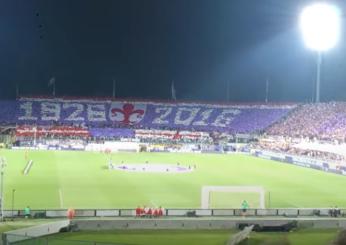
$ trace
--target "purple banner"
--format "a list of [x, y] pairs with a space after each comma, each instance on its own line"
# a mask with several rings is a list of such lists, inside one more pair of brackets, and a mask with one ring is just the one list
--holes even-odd
[[54, 122], [58, 122], [65, 125], [83, 125], [91, 127], [124, 127], [147, 128], [157, 128], [180, 129], [206, 131], [225, 131], [235, 133], [248, 133], [263, 130], [284, 116], [290, 110], [289, 106], [246, 105], [210, 105], [186, 103], [177, 104], [173, 103], [135, 102], [103, 101], [82, 100], [44, 99], [27, 99], [23, 100], [10, 102], [0, 102], [0, 122], [9, 122], [21, 124], [31, 124], [48, 125]]

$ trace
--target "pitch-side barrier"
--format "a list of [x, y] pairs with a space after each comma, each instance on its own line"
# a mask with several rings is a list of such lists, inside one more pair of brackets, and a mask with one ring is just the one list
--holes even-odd
[[[245, 216], [264, 217], [268, 216], [287, 217], [311, 217], [315, 216], [322, 217], [334, 216], [341, 217], [346, 216], [346, 209], [322, 208], [301, 208], [299, 209], [291, 208], [285, 209], [248, 209], [245, 213], [240, 209], [164, 209], [164, 216], [175, 217], [230, 217]], [[136, 214], [134, 209], [75, 209], [75, 217], [135, 217]], [[31, 210], [31, 216], [35, 218], [55, 218], [66, 217], [67, 211], [66, 209], [50, 209], [45, 210]], [[4, 217], [24, 217], [24, 210], [4, 210]]]

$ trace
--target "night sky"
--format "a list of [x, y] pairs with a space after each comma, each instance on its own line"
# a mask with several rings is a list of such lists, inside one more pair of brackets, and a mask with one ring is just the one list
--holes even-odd
[[[21, 95], [48, 95], [52, 91], [47, 85], [50, 78], [56, 77], [56, 95], [85, 96], [112, 96], [112, 80], [116, 79], [116, 97], [133, 97], [137, 98], [170, 99], [171, 83], [174, 79], [178, 99], [190, 100], [225, 101], [227, 97], [227, 81], [229, 84], [231, 101], [264, 101], [266, 80], [269, 79], [269, 100], [274, 101], [310, 101], [313, 93], [315, 75], [316, 55], [304, 46], [298, 27], [298, 15], [304, 5], [313, 1], [293, 0], [54, 0], [0, 0], [0, 99], [15, 99], [17, 83]], [[337, 47], [325, 54], [322, 73], [321, 99], [325, 101], [332, 100], [346, 100], [346, 34]], [[345, 14], [346, 10], [346, 1], [328, 1], [337, 3]], [[345, 32], [346, 24], [342, 26]]]

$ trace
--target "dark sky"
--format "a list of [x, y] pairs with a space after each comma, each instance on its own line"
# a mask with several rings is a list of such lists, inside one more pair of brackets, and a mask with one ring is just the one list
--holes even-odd
[[[265, 83], [268, 78], [270, 82], [270, 101], [307, 101], [311, 99], [315, 77], [315, 54], [305, 48], [300, 35], [297, 21], [301, 8], [310, 1], [298, 0], [54, 0], [1, 0], [0, 5], [0, 99], [8, 99], [15, 98], [15, 86], [19, 85], [20, 93], [42, 95], [51, 93], [47, 83], [52, 76], [56, 78], [57, 95], [86, 96], [110, 96], [112, 92], [112, 79], [116, 78], [116, 92], [118, 97], [131, 97], [165, 99], [170, 98], [171, 81], [174, 80], [178, 99], [221, 101], [226, 100], [227, 81], [230, 86], [230, 97], [232, 101], [263, 101], [265, 96]], [[346, 100], [346, 34], [336, 49], [325, 54], [322, 75], [322, 100]], [[346, 12], [346, 3], [334, 1]]]

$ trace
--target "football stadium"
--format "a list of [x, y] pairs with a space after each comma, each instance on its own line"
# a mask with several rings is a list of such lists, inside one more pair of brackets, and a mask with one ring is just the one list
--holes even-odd
[[[337, 245], [346, 243], [346, 98], [344, 92], [345, 62], [342, 57], [343, 10], [346, 5], [338, 2], [293, 1], [283, 4], [267, 0], [252, 2], [215, 0], [157, 1], [128, 1], [64, 0], [47, 2], [31, 0], [21, 4], [16, 1], [4, 3], [3, 25], [0, 29], [0, 47], [5, 47], [0, 83], [0, 245], [191, 245], [270, 245]], [[299, 28], [292, 32], [293, 18]], [[245, 8], [249, 12], [245, 15], [241, 14]]]
[[[187, 245], [194, 239], [200, 239], [207, 244], [213, 239], [226, 241], [236, 233], [235, 228], [247, 224], [256, 224], [256, 229], [265, 228], [283, 231], [292, 225], [307, 228], [294, 234], [280, 234], [279, 238], [272, 234], [273, 239], [299, 240], [307, 234], [322, 243], [336, 236], [342, 225], [346, 198], [343, 187], [346, 183], [344, 159], [344, 137], [346, 128], [339, 112], [346, 109], [346, 104], [342, 102], [311, 104], [277, 104], [273, 103], [251, 104], [210, 104], [183, 102], [128, 101], [94, 98], [72, 98], [22, 97], [14, 101], [2, 101], [0, 107], [3, 124], [1, 128], [3, 144], [0, 151], [2, 159], [3, 217], [8, 220], [25, 218], [25, 208], [30, 207], [30, 219], [41, 219], [65, 221], [69, 210], [74, 210], [72, 223], [79, 227], [78, 232], [52, 236], [52, 243], [60, 241], [68, 244], [70, 239], [94, 239], [109, 242], [114, 238], [118, 243], [131, 237], [157, 236], [155, 229], [164, 229], [158, 236], [168, 236], [176, 232]], [[177, 233], [183, 224], [187, 226], [187, 233]], [[322, 227], [327, 240], [318, 240]], [[7, 240], [15, 239], [18, 235], [9, 234]], [[143, 225], [143, 231], [137, 230]]]

